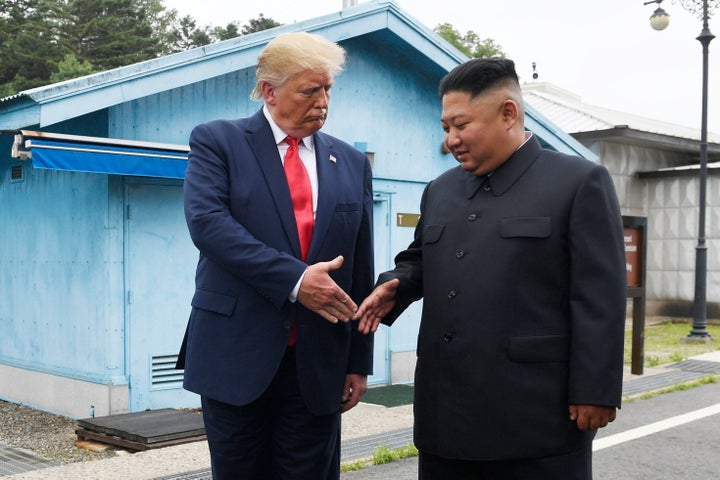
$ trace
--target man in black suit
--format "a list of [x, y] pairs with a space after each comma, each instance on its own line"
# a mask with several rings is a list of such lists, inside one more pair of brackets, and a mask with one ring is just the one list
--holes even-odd
[[420, 452], [419, 465], [420, 479], [587, 480], [591, 478], [591, 443], [597, 429], [614, 420], [621, 399], [626, 280], [622, 219], [612, 181], [605, 168], [587, 160], [542, 148], [537, 138], [524, 129], [524, 105], [513, 61], [496, 59], [474, 59], [453, 69], [441, 82], [442, 118], [446, 146], [460, 164], [428, 184], [422, 197], [420, 219], [412, 244], [397, 256], [395, 269], [380, 275], [375, 291], [359, 306], [360, 331], [373, 332], [380, 320], [390, 325], [411, 302], [423, 298], [423, 309], [418, 341], [415, 383], [415, 442]]

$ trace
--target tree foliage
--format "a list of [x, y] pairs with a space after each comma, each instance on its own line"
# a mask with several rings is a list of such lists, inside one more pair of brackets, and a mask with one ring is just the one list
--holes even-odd
[[276, 27], [282, 25], [270, 18], [265, 18], [261, 12], [258, 18], [250, 20], [247, 25], [243, 26], [241, 31], [242, 35], [245, 35], [257, 32]]
[[166, 10], [162, 0], [0, 0], [0, 98], [12, 95], [24, 90], [97, 72], [115, 68], [251, 33], [281, 25], [275, 21], [262, 15], [242, 26], [237, 22], [231, 22], [223, 27], [200, 26], [191, 16], [179, 17], [175, 9]]
[[473, 31], [468, 31], [463, 35], [449, 23], [443, 23], [436, 26], [433, 30], [463, 53], [469, 57], [474, 58], [504, 57], [506, 56], [501, 47], [492, 39], [482, 39]]
[[57, 43], [57, 29], [44, 18], [45, 12], [55, 10], [55, 2], [43, 0], [12, 0], [0, 3], [0, 66], [0, 96], [4, 97], [15, 93], [21, 89], [31, 88], [43, 85], [55, 68], [53, 59], [60, 56], [60, 49]]

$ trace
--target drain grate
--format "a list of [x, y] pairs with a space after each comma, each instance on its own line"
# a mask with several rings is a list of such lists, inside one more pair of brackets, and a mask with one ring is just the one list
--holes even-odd
[[212, 474], [210, 469], [202, 469], [204, 470], [199, 470], [166, 476], [158, 477], [152, 480], [212, 480]]
[[622, 392], [623, 396], [629, 396], [652, 391], [675, 385], [681, 383], [693, 381], [706, 375], [702, 373], [677, 370], [667, 372], [630, 380], [624, 383]]
[[[392, 450], [406, 447], [413, 443], [413, 435], [412, 428], [406, 428], [369, 436], [352, 439], [342, 442], [341, 455], [341, 463], [366, 458], [370, 458], [375, 450], [382, 446], [386, 447]], [[211, 480], [212, 477], [210, 469], [206, 469], [156, 478], [152, 480]]]
[[380, 447], [386, 447], [392, 450], [406, 447], [413, 444], [413, 431], [411, 427], [373, 435], [352, 439], [342, 442], [341, 455], [341, 463], [366, 458], [372, 457], [372, 453]]
[[669, 368], [673, 368], [689, 372], [695, 372], [709, 374], [720, 374], [720, 362], [688, 359], [669, 366]]
[[24, 450], [0, 444], [0, 476], [7, 476], [59, 465], [57, 462], [50, 461]]
[[689, 359], [673, 364], [669, 365], [665, 367], [672, 370], [664, 373], [631, 379], [623, 383], [623, 396], [630, 396], [672, 386], [681, 383], [693, 381], [708, 375], [715, 374], [720, 374], [720, 362], [696, 360]]

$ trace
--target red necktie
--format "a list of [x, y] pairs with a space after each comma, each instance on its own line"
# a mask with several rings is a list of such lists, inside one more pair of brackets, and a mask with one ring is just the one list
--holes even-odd
[[[308, 173], [299, 155], [298, 139], [288, 136], [285, 140], [289, 146], [285, 156], [284, 167], [290, 191], [300, 243], [302, 260], [306, 261], [312, 237], [314, 223], [313, 212], [312, 189]], [[292, 327], [289, 345], [294, 345], [296, 340], [296, 321]]]

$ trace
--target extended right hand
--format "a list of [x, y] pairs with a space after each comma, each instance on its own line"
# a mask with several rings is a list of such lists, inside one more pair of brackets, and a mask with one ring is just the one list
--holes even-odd
[[364, 334], [374, 333], [383, 317], [387, 315], [395, 305], [395, 301], [397, 289], [400, 282], [398, 279], [394, 279], [377, 286], [373, 291], [362, 303], [353, 319], [359, 320], [358, 331]]
[[329, 262], [319, 262], [307, 268], [298, 292], [297, 301], [309, 309], [317, 313], [330, 322], [335, 324], [339, 321], [347, 322], [357, 312], [357, 306], [349, 295], [337, 285], [330, 276], [329, 272], [340, 268], [344, 260], [341, 255]]

